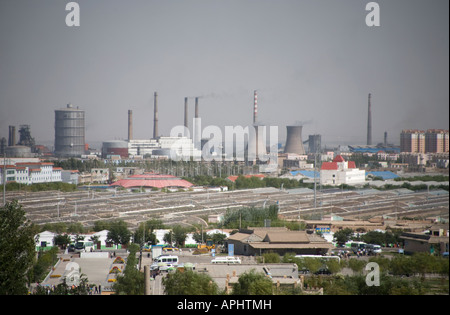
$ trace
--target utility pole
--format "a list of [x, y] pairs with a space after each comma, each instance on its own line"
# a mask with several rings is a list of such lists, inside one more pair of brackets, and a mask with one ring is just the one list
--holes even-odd
[[4, 158], [3, 156], [4, 161], [3, 174], [2, 172], [3, 178], [3, 206], [7, 205], [6, 204], [6, 154], [4, 154]]

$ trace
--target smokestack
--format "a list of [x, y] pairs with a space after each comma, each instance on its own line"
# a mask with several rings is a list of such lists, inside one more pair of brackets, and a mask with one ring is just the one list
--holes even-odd
[[384, 136], [384, 146], [387, 147], [387, 131], [385, 131]]
[[368, 99], [368, 115], [367, 132], [367, 145], [371, 145], [372, 143], [372, 125], [371, 108], [371, 95], [369, 92]]
[[195, 100], [195, 115], [194, 120], [193, 133], [194, 147], [199, 150], [201, 150], [201, 129], [200, 131], [201, 125], [199, 117], [199, 106], [198, 101], [199, 97], [196, 97]]
[[254, 90], [254, 108], [253, 123], [255, 124], [257, 120], [257, 90]]
[[15, 126], [9, 126], [9, 133], [8, 146], [14, 146], [16, 143], [16, 137]]
[[133, 129], [132, 120], [132, 110], [128, 110], [128, 139], [129, 141], [132, 140], [133, 136], [132, 133]]
[[195, 118], [199, 118], [199, 108], [198, 99], [200, 98], [196, 97], [195, 100]]
[[157, 92], [154, 92], [154, 124], [153, 133], [153, 137], [155, 140], [158, 136], [158, 115], [157, 98]]
[[184, 102], [184, 125], [187, 129], [188, 127], [188, 99], [189, 98], [185, 97]]

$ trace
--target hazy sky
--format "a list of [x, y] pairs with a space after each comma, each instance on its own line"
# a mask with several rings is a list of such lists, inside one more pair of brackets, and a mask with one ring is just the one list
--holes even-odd
[[[366, 144], [368, 93], [372, 93], [373, 143], [382, 142], [384, 132], [388, 131], [388, 141], [399, 144], [399, 135], [402, 129], [449, 128], [449, 0], [376, 0], [380, 7], [380, 27], [369, 27], [365, 24], [367, 0], [78, 0], [81, 11], [79, 27], [69, 27], [65, 24], [67, 0], [0, 0], [0, 137], [8, 138], [8, 125], [29, 124], [37, 143], [54, 140], [54, 110], [65, 107], [68, 102], [86, 111], [86, 143], [127, 138], [127, 111], [133, 109], [134, 139], [149, 139], [153, 134], [153, 92], [158, 91], [160, 133], [167, 136], [173, 126], [183, 124], [184, 97], [204, 96], [200, 101], [200, 114], [203, 126], [248, 125], [252, 123], [253, 90], [258, 89], [259, 120], [269, 125], [279, 125], [280, 142], [285, 142], [285, 126], [304, 121], [303, 134], [304, 141], [309, 134], [320, 133], [324, 143]], [[190, 117], [194, 112], [194, 99], [189, 99]]]

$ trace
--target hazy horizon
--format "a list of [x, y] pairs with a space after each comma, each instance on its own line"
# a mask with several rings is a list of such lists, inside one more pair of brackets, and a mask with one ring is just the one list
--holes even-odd
[[86, 112], [86, 144], [127, 138], [128, 109], [133, 111], [133, 138], [148, 139], [153, 136], [153, 92], [158, 93], [160, 135], [169, 135], [172, 126], [184, 124], [184, 98], [189, 97], [190, 128], [194, 111], [194, 97], [202, 96], [199, 101], [202, 126], [246, 126], [252, 123], [254, 90], [258, 90], [258, 117], [260, 122], [279, 127], [279, 142], [285, 143], [286, 127], [303, 121], [303, 141], [311, 134], [321, 134], [323, 143], [366, 144], [368, 94], [372, 93], [372, 145], [383, 141], [384, 131], [388, 132], [388, 143], [399, 144], [401, 129], [449, 129], [449, 2], [445, 0], [420, 0], [376, 1], [380, 7], [380, 27], [368, 27], [365, 23], [367, 1], [349, 0], [282, 0], [278, 1], [262, 0], [169, 0], [165, 1], [139, 0], [120, 1], [116, 0], [76, 1], [80, 7], [80, 27], [68, 27], [65, 23], [67, 1], [47, 0], [1, 0], [0, 5], [0, 137], [8, 138], [8, 126], [28, 124], [37, 144], [54, 142], [54, 111], [72, 103]]

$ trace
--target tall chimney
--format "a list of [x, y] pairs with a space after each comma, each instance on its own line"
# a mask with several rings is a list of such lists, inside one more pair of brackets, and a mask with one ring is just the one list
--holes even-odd
[[200, 98], [196, 97], [195, 100], [195, 118], [199, 118], [199, 108], [198, 99]]
[[199, 97], [196, 97], [195, 100], [195, 113], [193, 131], [193, 135], [194, 147], [199, 150], [201, 150], [201, 124], [199, 116], [199, 105], [198, 101]]
[[188, 99], [189, 98], [185, 97], [184, 102], [184, 125], [187, 129], [188, 127]]
[[257, 92], [258, 91], [254, 90], [254, 108], [253, 123], [255, 124], [257, 120]]
[[9, 133], [8, 146], [15, 146], [16, 142], [16, 137], [15, 126], [9, 126]]
[[158, 115], [157, 98], [157, 92], [154, 92], [154, 120], [153, 133], [153, 137], [155, 140], [158, 136]]
[[128, 110], [128, 139], [129, 141], [132, 140], [133, 136], [132, 133], [133, 129], [132, 120], [132, 110]]
[[369, 92], [368, 99], [368, 114], [367, 131], [367, 145], [371, 145], [372, 143], [372, 125], [371, 108], [371, 95]]

